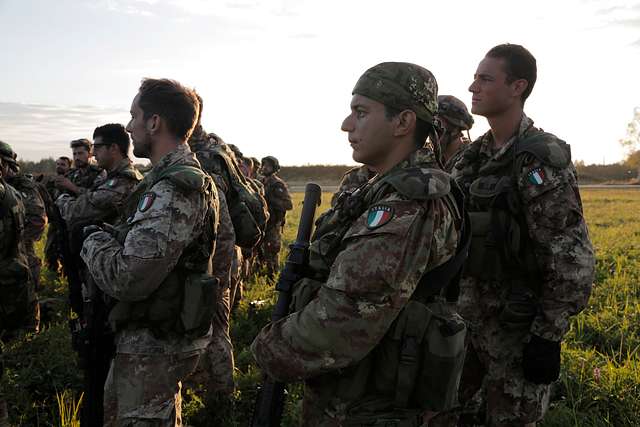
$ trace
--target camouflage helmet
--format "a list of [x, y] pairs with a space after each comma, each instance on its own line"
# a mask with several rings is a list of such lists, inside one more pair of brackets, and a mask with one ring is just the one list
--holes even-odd
[[277, 172], [280, 168], [279, 162], [276, 157], [271, 156], [267, 156], [263, 158], [262, 157], [261, 164], [264, 165], [265, 161], [267, 161], [271, 163], [275, 172]]
[[360, 78], [353, 89], [352, 94], [358, 94], [374, 100], [394, 109], [403, 110], [408, 109], [414, 111], [419, 119], [432, 125], [438, 110], [437, 93], [438, 89], [436, 79], [430, 71], [415, 64], [399, 62], [383, 62], [367, 70]]
[[440, 95], [438, 98], [438, 117], [442, 118], [462, 130], [467, 130], [471, 129], [474, 123], [474, 120], [472, 116], [468, 111], [464, 103], [459, 99], [450, 95]]
[[17, 156], [10, 145], [4, 142], [0, 141], [0, 157], [2, 161], [7, 163], [10, 165], [17, 165], [17, 159], [16, 161]]

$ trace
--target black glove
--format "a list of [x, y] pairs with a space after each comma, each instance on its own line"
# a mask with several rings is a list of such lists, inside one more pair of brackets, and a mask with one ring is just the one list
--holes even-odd
[[84, 227], [83, 230], [83, 242], [87, 237], [96, 232], [103, 231], [103, 230], [100, 226], [93, 224], [95, 225], [89, 225]]
[[561, 359], [560, 354], [561, 346], [560, 342], [556, 342], [541, 338], [533, 334], [529, 343], [525, 344], [523, 352], [523, 360], [522, 365], [525, 379], [536, 384], [549, 384], [558, 379], [560, 370], [560, 363]]

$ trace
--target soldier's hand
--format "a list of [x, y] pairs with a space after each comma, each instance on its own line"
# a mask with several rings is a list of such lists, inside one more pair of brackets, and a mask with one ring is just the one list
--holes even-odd
[[100, 226], [96, 225], [88, 225], [83, 228], [83, 240], [84, 240], [92, 234], [96, 232], [100, 232], [104, 230]]
[[536, 384], [549, 384], [558, 379], [560, 370], [560, 363], [561, 359], [560, 354], [561, 346], [560, 342], [550, 341], [534, 335], [532, 335], [530, 341], [524, 346], [523, 357], [523, 369], [525, 379]]

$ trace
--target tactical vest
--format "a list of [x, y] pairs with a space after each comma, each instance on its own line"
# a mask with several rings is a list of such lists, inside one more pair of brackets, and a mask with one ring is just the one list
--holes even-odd
[[[468, 196], [467, 204], [472, 225], [472, 242], [468, 260], [465, 269], [465, 275], [482, 280], [504, 283], [512, 287], [515, 294], [514, 298], [535, 300], [539, 294], [539, 285], [541, 281], [541, 273], [535, 257], [533, 243], [529, 235], [517, 181], [524, 164], [533, 157], [546, 166], [557, 168], [565, 168], [571, 164], [570, 146], [550, 133], [539, 131], [518, 139], [506, 154], [497, 160], [493, 159], [481, 166], [476, 158], [479, 145], [472, 147], [465, 153], [461, 183], [467, 188]], [[523, 304], [521, 316], [532, 318], [536, 308], [525, 309]]]
[[269, 216], [265, 199], [253, 182], [242, 174], [237, 164], [233, 159], [233, 154], [227, 151], [231, 150], [225, 145], [214, 145], [207, 148], [209, 153], [213, 155], [212, 159], [204, 156], [196, 149], [196, 154], [204, 170], [213, 172], [219, 175], [224, 179], [228, 189], [226, 194], [228, 207], [234, 230], [237, 245], [248, 249], [255, 247], [263, 238]]
[[[157, 290], [146, 299], [138, 302], [118, 302], [109, 315], [109, 320], [116, 331], [128, 326], [140, 328], [149, 328], [157, 338], [165, 338], [169, 336], [187, 336], [193, 338], [207, 334], [214, 314], [215, 300], [219, 292], [217, 279], [211, 275], [211, 258], [214, 251], [218, 220], [218, 200], [215, 185], [210, 177], [197, 167], [185, 165], [174, 165], [152, 176], [147, 176], [136, 188], [133, 194], [128, 198], [125, 213], [128, 218], [135, 214], [139, 201], [143, 194], [161, 180], [168, 179], [175, 185], [177, 191], [188, 193], [199, 192], [205, 199], [205, 205], [209, 207], [205, 219], [203, 232], [185, 248], [176, 266], [161, 283]], [[124, 229], [117, 227], [118, 233], [117, 239], [122, 243], [129, 228], [126, 223]]]
[[25, 228], [24, 217], [25, 213], [24, 208], [16, 191], [11, 186], [0, 181], [0, 236], [3, 240], [2, 246], [3, 252], [0, 256], [0, 332], [14, 330], [24, 326], [29, 317], [32, 313], [30, 308], [35, 298], [32, 288], [29, 283], [31, 279], [29, 267], [21, 245], [21, 239]]
[[[461, 270], [468, 246], [464, 237], [459, 244], [458, 254], [441, 266], [424, 275], [407, 305], [403, 308], [383, 339], [367, 357], [353, 366], [313, 379], [314, 383], [331, 392], [324, 398], [329, 399], [334, 396], [343, 401], [353, 402], [344, 425], [363, 426], [384, 420], [383, 425], [395, 426], [408, 425], [407, 420], [418, 420], [417, 415], [427, 410], [441, 411], [453, 407], [457, 402], [457, 390], [462, 371], [466, 330], [464, 321], [441, 296]], [[294, 295], [294, 298], [310, 299], [319, 287], [328, 277], [330, 269], [338, 254], [344, 249], [342, 240], [350, 226], [369, 207], [394, 191], [411, 200], [441, 199], [448, 205], [456, 221], [457, 228], [466, 236], [463, 225], [464, 219], [462, 194], [448, 174], [438, 169], [417, 168], [397, 169], [371, 183], [367, 183], [352, 192], [345, 192], [340, 195], [335, 207], [323, 214], [317, 221], [309, 258], [310, 276], [302, 282], [300, 291], [307, 295]], [[423, 185], [417, 187], [411, 177], [422, 177]]]
[[98, 176], [102, 172], [101, 168], [94, 164], [89, 164], [86, 171], [84, 175], [80, 175], [79, 169], [74, 168], [70, 170], [66, 176], [76, 185], [80, 187], [87, 188], [91, 188]]

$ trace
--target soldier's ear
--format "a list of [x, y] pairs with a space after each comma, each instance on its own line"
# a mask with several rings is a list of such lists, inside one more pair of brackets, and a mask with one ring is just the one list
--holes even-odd
[[151, 134], [153, 134], [159, 131], [161, 123], [161, 119], [159, 115], [155, 114], [154, 114], [147, 120], [145, 124], [147, 132]]
[[411, 133], [415, 129], [416, 123], [416, 115], [414, 111], [410, 110], [404, 110], [397, 115], [393, 120], [395, 121], [395, 128], [393, 134], [395, 136], [404, 136]]

